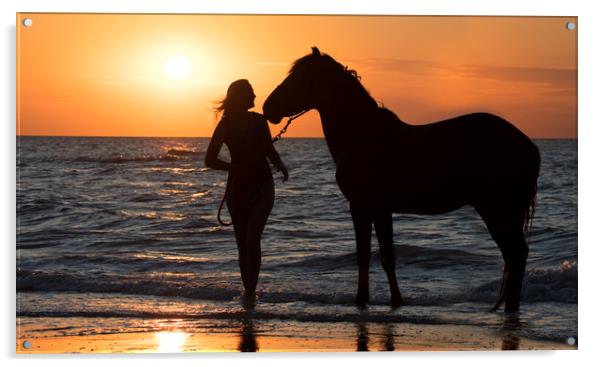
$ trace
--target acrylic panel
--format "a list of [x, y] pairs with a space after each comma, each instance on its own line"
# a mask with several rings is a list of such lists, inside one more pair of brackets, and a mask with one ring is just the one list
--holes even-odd
[[389, 351], [577, 349], [577, 17], [361, 16], [102, 14], [18, 13], [17, 18], [17, 200], [16, 349], [18, 353], [246, 352]]

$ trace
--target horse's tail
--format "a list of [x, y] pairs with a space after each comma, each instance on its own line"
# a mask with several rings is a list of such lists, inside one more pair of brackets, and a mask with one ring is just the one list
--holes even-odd
[[528, 237], [529, 239], [533, 224], [533, 219], [535, 211], [536, 201], [537, 188], [536, 187], [530, 200], [530, 203], [525, 212], [525, 220], [523, 230], [527, 235], [527, 239]]
[[533, 219], [535, 211], [538, 185], [538, 180], [540, 168], [540, 158], [539, 149], [533, 144], [534, 147], [533, 164], [531, 175], [529, 178], [529, 181], [531, 185], [529, 192], [529, 201], [528, 205], [525, 210], [525, 219], [523, 227], [523, 231], [527, 233], [527, 242], [529, 238], [531, 233], [533, 223]]

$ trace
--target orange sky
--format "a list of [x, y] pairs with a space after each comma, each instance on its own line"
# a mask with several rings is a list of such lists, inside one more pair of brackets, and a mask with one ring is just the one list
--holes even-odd
[[[223, 97], [230, 82], [240, 78], [249, 78], [257, 95], [255, 110], [259, 112], [266, 97], [285, 77], [292, 61], [310, 52], [312, 45], [359, 72], [362, 82], [375, 99], [394, 111], [404, 121], [417, 124], [426, 123], [469, 112], [484, 111], [495, 113], [509, 120], [530, 136], [536, 138], [577, 137], [577, 32], [565, 29], [566, 22], [576, 18], [501, 17], [289, 16], [205, 15], [25, 14], [17, 18], [17, 105], [17, 134], [23, 135], [144, 136], [211, 136], [217, 120], [212, 112], [213, 102]], [[313, 112], [294, 122], [286, 136], [322, 136], [318, 114]], [[182, 55], [189, 61], [190, 74], [174, 81], [164, 69], [166, 61], [174, 55]], [[33, 26], [26, 28], [20, 25], [23, 18], [32, 18]], [[282, 126], [272, 126], [273, 134]]]

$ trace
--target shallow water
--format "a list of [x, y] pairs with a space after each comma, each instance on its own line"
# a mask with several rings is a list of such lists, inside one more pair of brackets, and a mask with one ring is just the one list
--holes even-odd
[[[139, 327], [118, 322], [123, 318], [240, 318], [240, 284], [233, 229], [217, 225], [216, 212], [224, 191], [225, 173], [204, 168], [203, 160], [208, 138], [110, 138], [18, 137], [17, 164], [17, 267], [18, 315], [25, 317], [101, 317], [103, 321], [86, 332], [101, 333], [118, 328], [121, 333]], [[284, 139], [276, 145], [290, 172], [290, 180], [283, 185], [276, 174], [276, 202], [262, 240], [263, 264], [259, 287], [259, 302], [253, 318], [314, 322], [350, 322], [368, 317], [368, 322], [391, 323], [398, 322], [473, 325], [496, 329], [504, 326], [504, 316], [486, 312], [495, 301], [502, 264], [501, 256], [480, 218], [470, 207], [439, 216], [395, 215], [394, 227], [398, 278], [407, 306], [392, 312], [387, 306], [389, 293], [385, 275], [379, 263], [378, 247], [373, 243], [371, 270], [371, 303], [368, 316], [353, 307], [356, 286], [355, 243], [348, 207], [334, 180], [334, 164], [323, 139]], [[563, 341], [577, 335], [577, 148], [576, 140], [538, 140], [542, 158], [537, 207], [530, 238], [530, 249], [522, 309], [517, 329], [525, 337]]]

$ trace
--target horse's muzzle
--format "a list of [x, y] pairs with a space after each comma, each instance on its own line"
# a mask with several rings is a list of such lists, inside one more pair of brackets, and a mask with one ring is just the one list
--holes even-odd
[[283, 117], [278, 118], [274, 117], [270, 117], [270, 116], [264, 114], [264, 115], [269, 122], [273, 124], [279, 124], [281, 122], [282, 118]]
[[283, 116], [280, 116], [276, 113], [274, 111], [270, 106], [268, 102], [268, 101], [265, 102], [263, 106], [263, 113], [266, 118], [269, 122], [273, 124], [277, 124], [281, 122]]

